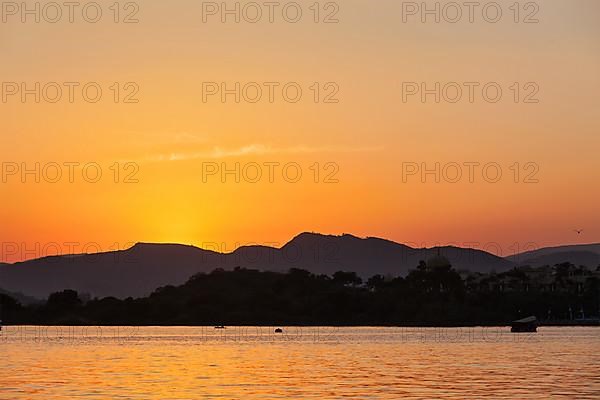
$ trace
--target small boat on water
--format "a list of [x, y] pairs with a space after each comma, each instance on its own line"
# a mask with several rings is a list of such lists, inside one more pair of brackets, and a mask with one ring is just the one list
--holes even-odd
[[214, 329], [226, 329], [226, 327], [222, 325], [218, 326], [215, 326]]
[[537, 332], [537, 325], [538, 327], [537, 319], [534, 315], [529, 317], [518, 320], [512, 322], [511, 327], [511, 332], [518, 333]]
[[283, 333], [283, 329], [279, 328], [278, 328], [273, 332], [278, 333]]

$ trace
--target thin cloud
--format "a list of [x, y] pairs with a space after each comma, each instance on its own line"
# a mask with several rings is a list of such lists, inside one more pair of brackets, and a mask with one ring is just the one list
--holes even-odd
[[252, 144], [243, 147], [228, 149], [219, 147], [215, 147], [211, 150], [196, 152], [175, 152], [151, 157], [148, 161], [181, 161], [199, 159], [216, 159], [231, 158], [252, 155], [258, 156], [280, 154], [301, 154], [338, 152], [362, 152], [379, 151], [382, 147], [359, 147], [355, 148], [349, 147], [319, 147], [299, 146], [280, 148], [273, 147], [260, 144]]

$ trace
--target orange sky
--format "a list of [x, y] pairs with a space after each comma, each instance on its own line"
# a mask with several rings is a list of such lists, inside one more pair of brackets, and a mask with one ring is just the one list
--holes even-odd
[[[135, 242], [179, 242], [201, 246], [218, 242], [229, 252], [242, 243], [282, 244], [301, 231], [379, 236], [420, 246], [477, 243], [483, 248], [500, 244], [504, 256], [529, 246], [600, 241], [600, 184], [598, 93], [600, 89], [600, 3], [594, 0], [545, 0], [536, 14], [539, 24], [514, 23], [510, 1], [501, 2], [504, 18], [493, 25], [476, 13], [474, 23], [423, 22], [415, 15], [403, 24], [401, 1], [342, 1], [336, 16], [340, 23], [314, 23], [311, 2], [301, 2], [303, 19], [289, 24], [276, 13], [274, 23], [220, 22], [219, 14], [202, 21], [202, 3], [190, 1], [139, 2], [138, 24], [115, 23], [108, 3], [103, 5], [103, 20], [92, 25], [75, 12], [75, 22], [38, 23], [3, 13], [0, 28], [2, 95], [0, 102], [0, 158], [2, 162], [0, 222], [0, 262], [45, 255], [43, 249], [84, 250], [124, 248]], [[499, 103], [486, 102], [478, 89], [472, 104], [465, 95], [456, 103], [414, 96], [403, 102], [403, 82], [447, 83], [494, 82], [504, 90]], [[264, 97], [256, 103], [212, 96], [203, 103], [203, 82], [260, 83]], [[31, 88], [58, 81], [64, 94], [56, 104], [46, 100], [55, 94], [49, 85], [37, 104], [34, 95], [11, 94], [12, 82]], [[234, 168], [237, 162], [252, 180], [258, 164], [263, 176], [257, 184], [228, 174], [224, 183], [218, 174], [202, 178], [207, 167]], [[432, 174], [402, 176], [407, 163], [432, 169], [440, 163], [440, 184]], [[281, 88], [291, 81], [303, 89], [302, 99], [295, 104], [284, 100]], [[97, 104], [84, 101], [81, 87], [93, 81], [104, 91]], [[495, 184], [481, 172], [486, 163], [501, 167], [503, 177]], [[536, 83], [538, 103], [524, 103], [527, 81]], [[32, 169], [40, 162], [40, 184], [32, 173], [21, 178], [22, 168]], [[61, 165], [62, 178], [52, 184], [53, 162]], [[278, 82], [273, 103], [264, 82]], [[69, 103], [66, 82], [79, 82]], [[458, 163], [464, 176], [455, 183], [451, 182]], [[520, 82], [519, 102], [513, 102], [514, 82]], [[480, 163], [470, 183], [468, 163]], [[137, 87], [136, 103], [122, 102]], [[97, 183], [90, 182], [96, 167], [103, 172]], [[77, 162], [71, 183], [67, 163]], [[336, 103], [323, 102], [337, 88]], [[314, 103], [314, 82], [319, 82], [318, 103]], [[293, 182], [293, 168], [302, 170], [302, 177]], [[114, 103], [115, 82], [119, 83], [118, 103]], [[269, 182], [269, 164], [274, 168], [273, 183]], [[120, 21], [132, 10], [121, 10]], [[320, 19], [335, 9], [322, 10]], [[115, 162], [120, 175], [115, 183]]]

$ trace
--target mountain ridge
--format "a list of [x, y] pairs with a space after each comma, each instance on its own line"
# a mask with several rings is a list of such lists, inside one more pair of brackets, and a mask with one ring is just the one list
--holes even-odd
[[293, 268], [305, 269], [313, 273], [331, 275], [339, 270], [354, 272], [364, 278], [375, 275], [404, 276], [421, 261], [440, 255], [446, 257], [457, 270], [467, 270], [475, 272], [503, 272], [521, 264], [477, 249], [446, 246], [427, 248], [415, 248], [386, 239], [375, 237], [361, 238], [350, 234], [328, 235], [311, 232], [302, 232], [280, 247], [257, 245], [242, 246], [231, 252], [221, 252], [183, 244], [138, 242], [128, 249], [101, 253], [44, 257], [11, 264], [0, 265], [0, 287], [5, 290], [43, 298], [54, 292], [70, 288], [97, 297], [111, 296], [120, 298], [145, 296], [161, 286], [182, 284], [194, 274], [211, 271], [218, 268], [229, 270], [238, 267], [283, 272]]
[[588, 243], [586, 244], [560, 245], [558, 246], [550, 246], [528, 251], [519, 253], [506, 257], [508, 259], [522, 259], [522, 260], [535, 258], [539, 256], [555, 253], [567, 251], [591, 251], [600, 254], [600, 243]]

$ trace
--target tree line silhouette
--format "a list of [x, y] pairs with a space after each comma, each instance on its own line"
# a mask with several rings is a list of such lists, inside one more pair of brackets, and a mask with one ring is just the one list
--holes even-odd
[[[578, 268], [567, 263], [554, 267], [552, 290], [545, 290], [533, 284], [526, 273], [518, 269], [501, 274], [470, 276], [464, 278], [446, 262], [434, 260], [421, 263], [405, 277], [385, 277], [377, 274], [364, 282], [356, 273], [340, 271], [331, 276], [314, 274], [301, 269], [292, 269], [286, 273], [270, 272], [240, 268], [230, 271], [220, 269], [195, 275], [181, 286], [167, 286], [156, 289], [149, 297], [119, 299], [110, 297], [85, 301], [76, 291], [68, 290], [52, 294], [45, 303], [25, 306], [9, 296], [0, 294], [4, 324], [93, 325], [355, 325], [444, 326], [503, 325], [522, 316], [534, 315], [541, 319], [574, 319], [579, 310], [586, 310], [587, 316], [598, 315], [600, 304], [599, 285], [597, 274], [588, 273], [583, 285], [575, 289], [567, 284], [569, 272]], [[509, 291], [497, 282], [514, 282]]]

